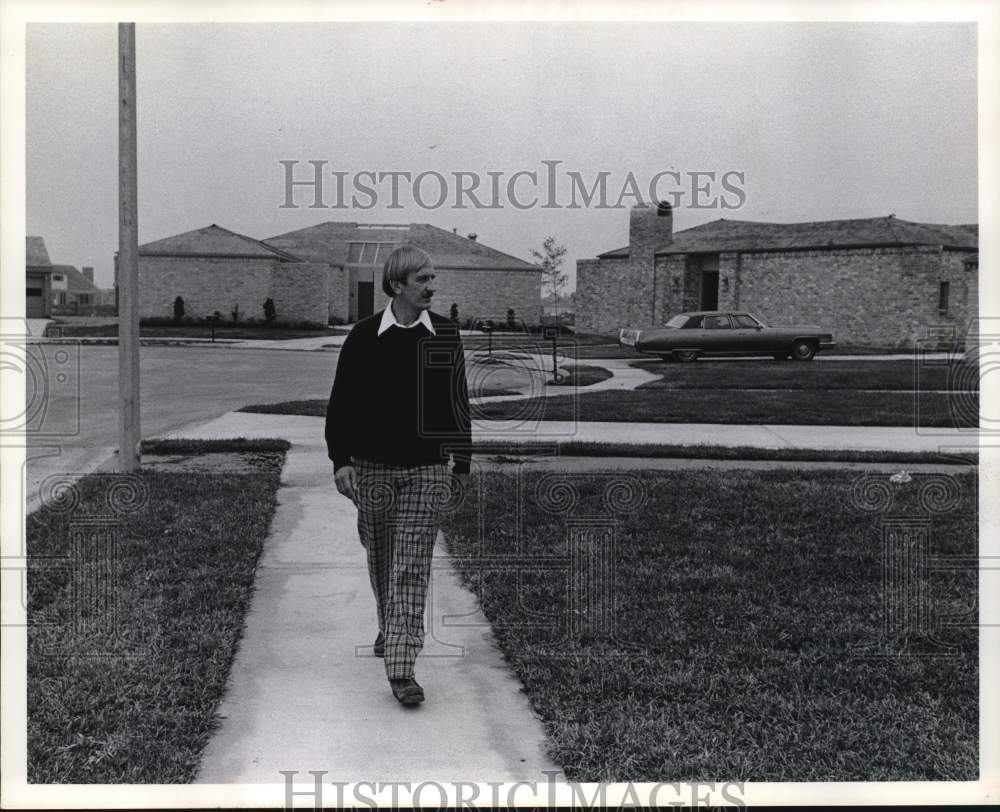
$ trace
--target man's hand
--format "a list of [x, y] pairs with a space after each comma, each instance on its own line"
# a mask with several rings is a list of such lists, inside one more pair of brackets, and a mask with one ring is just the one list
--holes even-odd
[[357, 476], [355, 469], [352, 465], [345, 465], [335, 471], [335, 483], [338, 491], [353, 502], [356, 502]]
[[468, 472], [462, 473], [455, 473], [453, 470], [452, 475], [452, 487], [463, 497], [467, 494], [468, 490], [470, 476]]

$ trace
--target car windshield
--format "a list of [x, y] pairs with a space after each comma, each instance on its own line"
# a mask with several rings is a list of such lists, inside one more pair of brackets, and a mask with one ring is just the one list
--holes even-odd
[[674, 328], [682, 328], [687, 321], [689, 317], [683, 314], [676, 315], [666, 322], [665, 327]]

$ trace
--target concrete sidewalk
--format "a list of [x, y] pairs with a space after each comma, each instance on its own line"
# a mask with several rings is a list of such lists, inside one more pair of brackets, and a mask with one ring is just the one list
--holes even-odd
[[[968, 452], [980, 448], [977, 429], [783, 425], [739, 425], [717, 424], [536, 421], [527, 416], [522, 420], [473, 420], [472, 440], [476, 444], [516, 444], [554, 447], [561, 442], [618, 443], [665, 445], [701, 445], [771, 449], [851, 450], [929, 453], [952, 450]], [[199, 431], [210, 431], [212, 437], [302, 437], [304, 443], [322, 443], [323, 418], [317, 417], [231, 412], [206, 425], [183, 430], [184, 437], [200, 437]]]
[[253, 598], [219, 713], [224, 721], [203, 755], [198, 783], [281, 783], [280, 770], [328, 770], [323, 781], [352, 780], [546, 780], [542, 770], [558, 770], [544, 755], [544, 733], [516, 679], [505, 664], [474, 596], [458, 584], [439, 539], [429, 597], [425, 648], [417, 663], [417, 677], [427, 692], [427, 701], [413, 710], [400, 706], [391, 694], [381, 660], [372, 656], [370, 647], [377, 630], [376, 615], [353, 505], [336, 492], [318, 418], [233, 414], [169, 436], [203, 438], [266, 436], [287, 438], [292, 444], [282, 475], [278, 509], [258, 565]]

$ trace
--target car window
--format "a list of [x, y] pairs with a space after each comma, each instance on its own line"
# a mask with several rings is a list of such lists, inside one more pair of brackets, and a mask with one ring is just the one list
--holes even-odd
[[729, 329], [731, 326], [728, 315], [716, 315], [714, 316], [706, 316], [704, 319], [704, 325], [705, 329]]
[[737, 327], [744, 328], [756, 328], [758, 325], [754, 319], [748, 315], [742, 314], [734, 314], [732, 317]]
[[666, 327], [677, 328], [685, 327], [688, 319], [687, 315], [679, 314], [674, 316], [666, 322]]
[[683, 326], [684, 329], [696, 329], [702, 327], [702, 316], [695, 316], [689, 318], [687, 322]]

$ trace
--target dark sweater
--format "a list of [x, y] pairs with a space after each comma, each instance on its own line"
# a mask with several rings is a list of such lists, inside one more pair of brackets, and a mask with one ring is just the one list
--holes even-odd
[[431, 333], [421, 324], [405, 329], [393, 325], [380, 336], [376, 334], [382, 318], [382, 311], [355, 324], [341, 350], [326, 416], [325, 434], [329, 456], [336, 470], [351, 463], [351, 457], [398, 465], [416, 465], [447, 462], [449, 454], [453, 455], [455, 473], [468, 472], [471, 423], [463, 350], [457, 327], [445, 317], [429, 313], [437, 335]]

